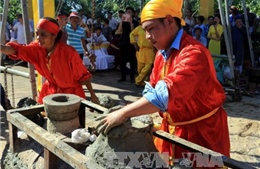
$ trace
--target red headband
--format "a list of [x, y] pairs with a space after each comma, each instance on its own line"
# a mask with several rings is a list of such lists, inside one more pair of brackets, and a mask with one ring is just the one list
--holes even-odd
[[58, 35], [56, 34], [58, 34], [60, 30], [59, 26], [52, 22], [46, 19], [40, 19], [37, 25], [37, 28], [39, 28], [47, 31], [51, 33], [52, 34]]
[[67, 18], [67, 16], [65, 15], [59, 15], [55, 18], [58, 19]]

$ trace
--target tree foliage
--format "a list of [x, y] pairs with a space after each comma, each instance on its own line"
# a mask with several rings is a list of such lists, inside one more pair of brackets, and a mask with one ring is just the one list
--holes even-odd
[[[259, 17], [260, 13], [260, 5], [259, 0], [245, 0], [246, 6], [249, 7], [251, 12], [256, 13]], [[192, 10], [192, 11], [196, 12], [197, 11], [198, 13], [200, 5], [199, 4], [199, 0], [189, 0], [189, 6]], [[243, 12], [243, 7], [242, 0], [233, 0], [232, 4], [230, 5], [233, 5], [237, 7], [238, 7], [238, 8], [242, 14]], [[215, 0], [214, 3], [214, 8], [217, 9], [218, 9], [218, 0]], [[222, 0], [223, 4], [222, 5], [224, 9], [224, 0]], [[228, 2], [230, 1], [228, 0], [227, 0]]]
[[[95, 4], [95, 15], [98, 16], [103, 16], [105, 15], [107, 11], [109, 11], [113, 13], [117, 13], [117, 11], [121, 9], [124, 10], [127, 6], [131, 6], [135, 9], [139, 9], [140, 11], [140, 4], [139, 0], [94, 0]], [[93, 4], [93, 0], [76, 0], [78, 1], [70, 0], [66, 0], [66, 1], [63, 5], [61, 11], [61, 13], [70, 13], [71, 10], [78, 10], [83, 9], [83, 10], [86, 15], [90, 15], [92, 11]], [[60, 0], [55, 0], [55, 3], [58, 4], [58, 1]]]
[[[17, 13], [21, 13], [22, 11], [21, 7], [21, 3], [20, 0], [10, 0], [8, 11], [8, 16], [7, 21], [10, 23], [12, 23], [13, 19], [15, 18]], [[1, 1], [0, 2], [1, 4], [0, 13], [3, 13], [4, 7], [4, 0], [3, 0]]]
[[[260, 5], [259, 0], [245, 0], [246, 6], [250, 8], [250, 11], [256, 13], [259, 17], [260, 13]], [[231, 5], [234, 5], [238, 7], [240, 11], [244, 12], [243, 11], [243, 7], [242, 0], [234, 0], [233, 4]]]
[[[123, 11], [127, 6], [131, 6], [135, 9], [140, 10], [140, 4], [141, 0], [94, 0], [96, 8], [95, 13], [96, 16], [104, 16], [107, 11], [111, 11], [112, 13], [116, 14], [118, 10], [122, 9]], [[60, 12], [68, 14], [74, 9], [78, 10], [79, 9], [83, 9], [85, 14], [90, 16], [92, 9], [92, 0], [64, 0], [62, 7]], [[16, 13], [21, 13], [21, 4], [20, 0], [10, 0], [10, 3], [8, 11], [8, 21], [11, 22], [15, 17]], [[255, 14], [260, 15], [260, 5], [259, 0], [244, 0], [246, 1], [246, 5], [250, 8], [252, 12], [257, 13]], [[189, 0], [190, 4], [189, 6], [191, 7], [193, 11], [198, 11], [199, 9], [199, 0]], [[233, 5], [237, 6], [240, 10], [242, 13], [242, 0], [233, 0], [232, 6]], [[3, 12], [3, 8], [4, 0], [0, 0], [0, 6], [1, 4], [0, 12]], [[219, 1], [215, 0], [214, 3], [215, 8], [218, 8], [218, 2]], [[55, 6], [57, 6], [60, 0], [55, 0]], [[146, 3], [150, 0], [145, 0], [145, 4]], [[224, 4], [224, 0], [222, 0], [223, 2]]]

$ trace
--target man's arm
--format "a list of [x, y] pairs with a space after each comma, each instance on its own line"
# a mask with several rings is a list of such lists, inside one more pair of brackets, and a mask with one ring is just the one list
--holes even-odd
[[136, 37], [138, 37], [138, 28], [134, 28], [136, 29], [132, 30], [129, 36], [130, 36], [130, 43], [133, 44], [137, 52], [138, 50], [139, 52], [139, 47], [136, 40]]
[[102, 118], [100, 122], [96, 127], [99, 133], [103, 133], [107, 134], [110, 130], [112, 128], [121, 124], [127, 120], [129, 118], [141, 115], [154, 113], [155, 112], [159, 111], [159, 108], [158, 108], [148, 101], [146, 98], [143, 97], [138, 100], [124, 107], [123, 108], [109, 114], [103, 119]]
[[0, 52], [5, 54], [8, 55], [12, 55], [16, 54], [16, 50], [12, 47], [7, 45], [1, 45], [0, 50]]
[[88, 80], [83, 82], [82, 81], [82, 85], [86, 85], [87, 88], [90, 94], [91, 100], [93, 103], [99, 104], [99, 100], [96, 95], [94, 91], [91, 83], [91, 79]]
[[87, 49], [86, 42], [84, 38], [81, 38], [81, 42], [87, 56], [89, 53]]
[[123, 26], [122, 28], [123, 21], [122, 21], [119, 23], [118, 32], [122, 32], [123, 30]]

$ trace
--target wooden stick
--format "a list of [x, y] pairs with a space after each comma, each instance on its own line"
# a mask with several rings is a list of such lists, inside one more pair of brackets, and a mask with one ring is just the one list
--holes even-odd
[[222, 159], [225, 166], [228, 167], [235, 169], [256, 169], [252, 167], [244, 164], [244, 163], [237, 161], [221, 154], [201, 146], [188, 141], [176, 136], [170, 134], [166, 132], [161, 130], [158, 130], [153, 132], [153, 135], [160, 138], [165, 140], [171, 143], [182, 147], [193, 151], [198, 152], [209, 155], [209, 156]]
[[10, 123], [15, 126], [22, 130], [28, 135], [51, 152], [74, 168], [77, 169], [89, 169], [91, 168], [99, 169], [103, 168], [101, 167], [95, 163], [90, 159], [67, 144], [64, 141], [60, 140], [56, 134], [52, 134], [37, 125], [19, 113], [15, 112], [11, 114], [7, 112], [7, 118]]

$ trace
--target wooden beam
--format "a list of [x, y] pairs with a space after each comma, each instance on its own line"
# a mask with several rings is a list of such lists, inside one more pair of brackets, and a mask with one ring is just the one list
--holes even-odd
[[225, 166], [228, 167], [235, 169], [256, 169], [252, 167], [247, 165], [246, 165], [243, 163], [230, 158], [219, 153], [206, 148], [188, 141], [176, 136], [170, 134], [166, 132], [161, 130], [158, 130], [153, 132], [153, 135], [160, 138], [165, 140], [171, 143], [182, 147], [195, 152], [199, 152], [205, 154], [206, 154], [212, 157], [220, 158], [222, 159]]
[[10, 123], [15, 126], [24, 131], [25, 133], [54, 154], [65, 162], [69, 164], [71, 166], [76, 169], [87, 169], [92, 168], [101, 169], [101, 167], [99, 166], [90, 159], [67, 144], [61, 140], [57, 138], [56, 134], [52, 134], [37, 125], [19, 113], [17, 112], [13, 112], [15, 113], [7, 113], [7, 118]]
[[52, 169], [57, 168], [57, 156], [48, 150], [49, 149], [44, 148], [44, 169]]
[[12, 123], [8, 122], [9, 132], [9, 148], [12, 153], [16, 152], [15, 151], [15, 143], [17, 139], [17, 131], [18, 131], [16, 127], [16, 125], [15, 127]]
[[81, 102], [84, 106], [92, 109], [100, 113], [102, 113], [108, 110], [108, 109], [99, 105], [86, 100], [82, 100]]
[[18, 112], [24, 116], [28, 116], [36, 114], [42, 112], [40, 111], [44, 111], [44, 105], [35, 105], [35, 106], [20, 108], [8, 110], [7, 113], [11, 114], [14, 113]]

